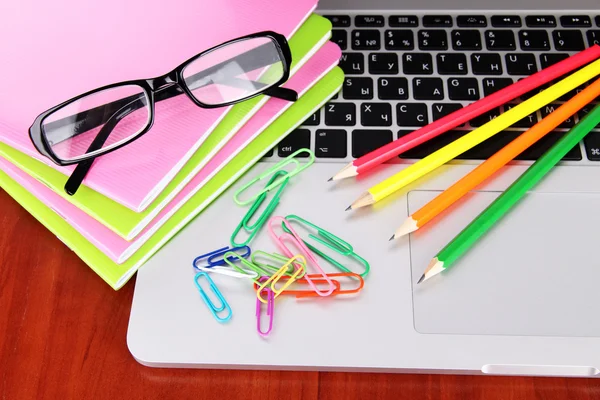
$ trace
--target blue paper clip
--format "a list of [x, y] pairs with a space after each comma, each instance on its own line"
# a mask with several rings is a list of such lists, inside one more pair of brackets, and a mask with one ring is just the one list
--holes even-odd
[[[202, 270], [202, 268], [210, 268], [216, 266], [222, 266], [226, 265], [226, 261], [224, 257], [217, 259], [219, 257], [224, 255], [229, 252], [234, 252], [243, 258], [248, 257], [251, 253], [251, 249], [247, 246], [235, 247], [231, 249], [227, 246], [197, 257], [193, 261], [193, 267], [197, 270]], [[206, 259], [207, 265], [199, 267], [197, 263], [204, 259]], [[242, 250], [246, 251], [242, 254], [237, 253]]]
[[[232, 315], [232, 311], [230, 307], [224, 297], [208, 274], [204, 272], [200, 272], [195, 275], [194, 281], [197, 288], [203, 300], [211, 312], [213, 316], [218, 322], [223, 323], [229, 321]], [[203, 276], [207, 279], [210, 285], [211, 289], [215, 295], [221, 302], [221, 307], [216, 307], [199, 283], [198, 280]], [[227, 315], [224, 317], [220, 317], [219, 314], [224, 311], [227, 311]]]

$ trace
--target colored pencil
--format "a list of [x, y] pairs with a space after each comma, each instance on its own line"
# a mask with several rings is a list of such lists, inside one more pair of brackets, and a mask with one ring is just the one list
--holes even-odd
[[527, 192], [545, 177], [560, 160], [592, 130], [600, 123], [600, 105], [595, 108], [528, 169], [502, 194], [444, 248], [437, 255], [428, 266], [419, 283], [432, 277], [449, 268], [463, 255], [493, 226], [512, 209], [515, 204], [525, 196]]
[[337, 180], [352, 177], [366, 172], [425, 142], [459, 126], [493, 109], [498, 107], [575, 70], [599, 58], [600, 54], [600, 46], [596, 45], [586, 50], [517, 82], [436, 121], [375, 150], [359, 158], [348, 164], [329, 180]]
[[461, 198], [486, 180], [528, 148], [537, 142], [600, 95], [600, 78], [591, 85], [549, 115], [530, 129], [522, 134], [472, 171], [406, 219], [402, 225], [396, 232], [393, 238], [398, 238], [404, 235], [415, 231], [422, 227]]
[[355, 209], [373, 204], [411, 183], [442, 165], [500, 132], [546, 105], [571, 91], [600, 74], [600, 59], [576, 72], [526, 101], [513, 108], [487, 123], [419, 161], [409, 166], [395, 175], [372, 187], [349, 207]]

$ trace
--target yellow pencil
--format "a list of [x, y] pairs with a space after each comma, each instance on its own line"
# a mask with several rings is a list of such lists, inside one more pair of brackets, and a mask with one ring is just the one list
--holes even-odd
[[535, 96], [504, 113], [486, 124], [417, 162], [391, 177], [371, 188], [347, 209], [355, 209], [371, 205], [397, 191], [449, 161], [493, 136], [540, 109], [600, 74], [600, 60], [597, 60]]

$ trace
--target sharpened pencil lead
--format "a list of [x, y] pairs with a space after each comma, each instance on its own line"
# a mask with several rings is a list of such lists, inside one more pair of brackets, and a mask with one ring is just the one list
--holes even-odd
[[352, 205], [348, 206], [345, 210], [346, 211], [348, 211], [352, 209]]
[[391, 241], [395, 239], [395, 234], [390, 237], [389, 241]]
[[333, 181], [333, 177], [331, 177], [326, 181], [329, 182]]
[[426, 277], [424, 273], [418, 281], [417, 284], [423, 283], [422, 282], [426, 279], [424, 278]]

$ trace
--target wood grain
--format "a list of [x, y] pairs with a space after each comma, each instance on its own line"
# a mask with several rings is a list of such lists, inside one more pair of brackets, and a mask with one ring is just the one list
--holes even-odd
[[194, 370], [154, 369], [141, 366], [129, 354], [126, 344], [126, 333], [133, 291], [133, 281], [117, 292], [109, 288], [67, 248], [5, 193], [0, 190], [0, 400], [27, 399], [186, 399], [327, 400], [389, 399], [434, 400], [516, 400], [529, 399], [552, 400], [590, 400], [600, 398], [600, 380], [584, 379], [385, 374], [251, 371]]

